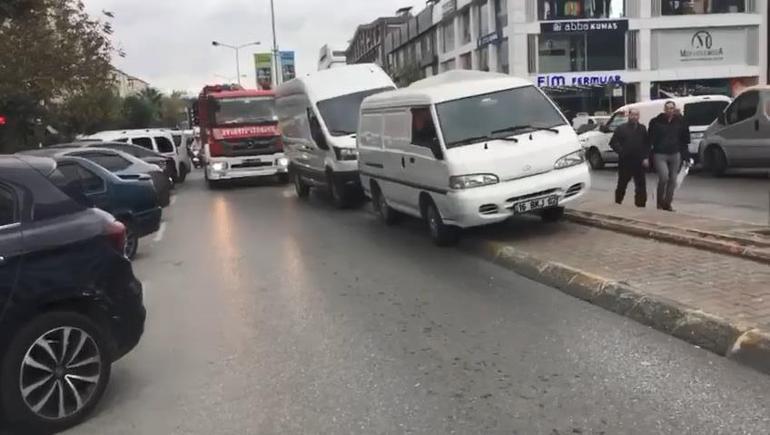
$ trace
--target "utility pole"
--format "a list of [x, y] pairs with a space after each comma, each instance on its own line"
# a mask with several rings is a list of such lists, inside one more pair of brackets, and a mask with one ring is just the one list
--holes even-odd
[[239, 57], [239, 53], [240, 49], [250, 46], [260, 45], [260, 41], [247, 43], [240, 45], [236, 45], [238, 46], [223, 43], [216, 41], [212, 41], [212, 45], [215, 47], [223, 47], [233, 49], [235, 52], [236, 65], [237, 79], [239, 85], [241, 84], [240, 63]]
[[274, 69], [273, 84], [274, 90], [281, 83], [280, 58], [280, 54], [278, 48], [275, 19], [274, 0], [270, 0], [271, 15], [273, 38], [273, 61]]

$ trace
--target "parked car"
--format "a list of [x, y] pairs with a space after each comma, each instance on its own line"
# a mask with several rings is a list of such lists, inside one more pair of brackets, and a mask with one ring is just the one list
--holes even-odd
[[139, 159], [147, 163], [158, 166], [171, 181], [173, 187], [173, 180], [176, 172], [174, 159], [163, 155], [154, 151], [130, 143], [120, 142], [106, 142], [92, 140], [88, 141], [82, 141], [53, 145], [46, 148], [97, 148], [110, 149], [123, 152]]
[[184, 166], [184, 170], [185, 176], [191, 172], [193, 167], [192, 158], [190, 147], [194, 139], [194, 135], [193, 130], [182, 130], [175, 129], [171, 130], [167, 130], [171, 133], [177, 152], [177, 154], [180, 160], [180, 165]]
[[606, 123], [610, 119], [610, 115], [589, 115], [585, 113], [581, 113], [573, 119], [572, 124], [577, 133], [580, 134], [593, 130]]
[[576, 134], [563, 115], [545, 95], [529, 81], [502, 74], [473, 71], [452, 71], [416, 82], [407, 88], [373, 95], [363, 101], [357, 137], [361, 183], [383, 221], [392, 225], [398, 212], [424, 219], [428, 224], [432, 238], [439, 246], [456, 242], [460, 229], [501, 222], [515, 215], [534, 213], [549, 223], [563, 217], [565, 205], [583, 195], [590, 187], [590, 175]]
[[174, 145], [174, 140], [170, 130], [164, 129], [139, 129], [137, 130], [125, 130], [105, 131], [79, 138], [79, 140], [98, 140], [108, 142], [120, 142], [131, 143], [159, 153], [163, 155], [174, 159], [174, 172], [172, 177], [174, 182], [183, 183], [191, 169], [191, 164], [189, 160], [184, 158], [186, 154]]
[[141, 283], [134, 276], [130, 262], [123, 256], [126, 228], [105, 211], [85, 207], [56, 187], [50, 180], [66, 177], [53, 159], [24, 156], [0, 156], [0, 386], [0, 419], [20, 433], [51, 433], [61, 431], [77, 424], [87, 417], [100, 400], [110, 377], [111, 364], [135, 347], [143, 333], [145, 318]]
[[[149, 175], [158, 196], [159, 205], [164, 208], [170, 204], [172, 182], [160, 167], [118, 150], [112, 149], [87, 146], [68, 148], [58, 146], [22, 152], [25, 154], [52, 157], [72, 156], [87, 159], [99, 165], [123, 179], [128, 180], [137, 179], [139, 174], [145, 174]], [[129, 144], [119, 144], [123, 146], [134, 146]], [[94, 144], [90, 141], [85, 144]]]
[[741, 93], [730, 106], [721, 113], [716, 121], [709, 126], [700, 145], [699, 152], [706, 169], [716, 176], [722, 176], [729, 168], [765, 168], [770, 167], [770, 86], [757, 86], [748, 89]]
[[640, 110], [640, 123], [647, 126], [651, 120], [662, 112], [667, 101], [673, 101], [681, 111], [689, 127], [691, 141], [689, 145], [690, 154], [697, 158], [699, 145], [707, 128], [732, 101], [730, 97], [719, 95], [708, 95], [704, 96], [694, 96], [655, 100], [630, 104], [617, 109], [610, 119], [598, 129], [579, 134], [581, 145], [585, 151], [587, 160], [593, 169], [601, 169], [608, 163], [617, 163], [618, 155], [610, 148], [609, 143], [616, 127], [627, 122], [628, 111], [633, 108]]
[[329, 191], [336, 205], [343, 208], [362, 196], [357, 162], [356, 137], [361, 102], [368, 96], [381, 92], [396, 89], [395, 84], [385, 72], [373, 63], [347, 66], [308, 74], [282, 84], [276, 91], [276, 106], [289, 161], [289, 171], [299, 197], [304, 198], [308, 196], [310, 188], [319, 187]]
[[110, 213], [118, 220], [126, 226], [126, 240], [124, 252], [127, 258], [134, 259], [137, 253], [140, 239], [159, 230], [162, 216], [162, 209], [150, 176], [145, 174], [127, 174], [122, 177], [111, 172], [99, 164], [82, 157], [68, 155], [66, 152], [50, 155], [56, 160], [57, 170], [48, 178], [61, 190], [82, 201], [84, 206], [94, 206]]

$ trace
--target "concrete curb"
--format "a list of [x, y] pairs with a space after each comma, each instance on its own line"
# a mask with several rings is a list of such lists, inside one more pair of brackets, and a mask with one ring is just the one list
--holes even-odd
[[738, 257], [770, 265], [770, 249], [766, 249], [754, 244], [748, 239], [720, 234], [695, 231], [668, 226], [650, 224], [623, 218], [617, 218], [596, 213], [573, 210], [567, 210], [564, 218], [576, 223], [610, 230], [644, 238], [650, 238], [671, 243]]
[[648, 294], [623, 282], [614, 281], [562, 264], [541, 259], [499, 242], [476, 240], [462, 244], [464, 249], [531, 279], [556, 288], [567, 294], [629, 318], [700, 347], [752, 367], [770, 375], [770, 331], [765, 331], [753, 326], [730, 321], [701, 311], [666, 298]]

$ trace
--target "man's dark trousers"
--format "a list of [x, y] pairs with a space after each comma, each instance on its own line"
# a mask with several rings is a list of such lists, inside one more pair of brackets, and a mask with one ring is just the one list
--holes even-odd
[[619, 160], [618, 177], [618, 183], [615, 194], [616, 203], [621, 204], [625, 196], [629, 181], [633, 178], [635, 187], [635, 205], [638, 207], [645, 207], [647, 202], [646, 179], [646, 171], [643, 165], [643, 160], [637, 159], [631, 159], [623, 160]]

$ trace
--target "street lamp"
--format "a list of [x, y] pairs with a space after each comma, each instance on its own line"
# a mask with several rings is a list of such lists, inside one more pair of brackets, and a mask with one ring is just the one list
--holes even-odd
[[239, 50], [246, 47], [260, 45], [260, 41], [247, 43], [236, 46], [231, 45], [223, 43], [216, 41], [212, 41], [212, 45], [216, 47], [223, 47], [232, 49], [235, 51], [237, 72], [238, 84], [241, 84], [240, 64], [239, 57]]

